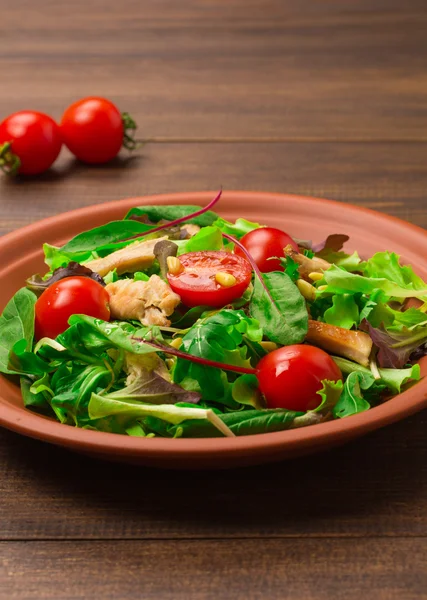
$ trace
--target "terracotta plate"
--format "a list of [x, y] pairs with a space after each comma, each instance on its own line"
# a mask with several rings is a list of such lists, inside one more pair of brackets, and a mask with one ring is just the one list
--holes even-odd
[[[157, 438], [144, 439], [77, 429], [37, 415], [24, 408], [18, 384], [1, 376], [0, 397], [0, 424], [16, 432], [81, 452], [115, 460], [173, 468], [223, 468], [274, 461], [314, 452], [340, 444], [401, 419], [427, 406], [427, 379], [382, 405], [359, 415], [301, 429], [268, 434], [231, 438], [173, 440]], [[351, 236], [346, 248], [368, 255], [377, 251], [392, 250], [400, 254], [405, 262], [413, 264], [420, 276], [427, 280], [427, 232], [397, 219], [368, 210], [341, 203], [313, 198], [278, 194], [242, 192], [224, 192], [217, 211], [229, 220], [241, 217], [281, 228], [298, 238], [320, 241], [331, 233], [345, 233]], [[154, 196], [128, 199], [90, 207], [49, 218], [0, 238], [0, 310], [30, 275], [44, 270], [42, 246], [45, 241], [58, 246], [79, 232], [112, 220], [121, 219], [130, 207], [145, 204], [206, 204], [216, 192], [205, 192]]]

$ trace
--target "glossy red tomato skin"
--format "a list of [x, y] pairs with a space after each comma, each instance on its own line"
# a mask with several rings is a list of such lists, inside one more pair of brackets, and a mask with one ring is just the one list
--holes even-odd
[[61, 129], [64, 141], [69, 150], [81, 161], [91, 164], [103, 164], [113, 159], [119, 152], [123, 142], [124, 128], [121, 114], [117, 107], [110, 101], [104, 98], [94, 97], [89, 97], [77, 101], [67, 108], [63, 115], [61, 122]]
[[69, 327], [68, 322], [69, 317], [74, 314], [83, 314], [108, 321], [110, 319], [109, 300], [109, 294], [102, 285], [91, 279], [77, 276], [63, 279], [47, 288], [38, 299], [35, 306], [35, 332], [37, 340], [43, 337], [54, 338]]
[[[284, 271], [278, 259], [267, 260], [272, 257], [284, 257], [283, 249], [290, 244], [294, 250], [298, 252], [298, 246], [294, 240], [286, 233], [278, 229], [270, 227], [261, 227], [245, 234], [240, 241], [244, 247], [248, 250], [261, 272], [266, 273], [274, 271]], [[240, 256], [245, 256], [240, 248], [236, 247], [235, 253]]]
[[[168, 274], [168, 280], [172, 290], [180, 296], [183, 303], [188, 307], [202, 306], [217, 307], [222, 307], [241, 297], [251, 281], [252, 269], [247, 261], [231, 253], [222, 251], [203, 251], [184, 254], [178, 257], [185, 269], [177, 275]], [[236, 276], [236, 284], [230, 287], [223, 287], [215, 281], [215, 274], [220, 271]]]
[[62, 140], [60, 128], [50, 116], [36, 111], [19, 111], [7, 117], [0, 125], [0, 145], [12, 141], [11, 149], [12, 153], [18, 156], [21, 162], [19, 173], [26, 175], [37, 175], [49, 169], [58, 156], [62, 146]]
[[342, 380], [341, 371], [331, 357], [325, 351], [313, 346], [300, 344], [283, 347], [273, 351], [261, 359], [257, 366], [257, 375], [259, 382], [259, 389], [265, 396], [268, 408], [278, 408], [296, 411], [305, 411], [314, 409], [321, 403], [321, 397], [317, 392], [322, 389], [322, 380], [328, 380], [335, 381]]

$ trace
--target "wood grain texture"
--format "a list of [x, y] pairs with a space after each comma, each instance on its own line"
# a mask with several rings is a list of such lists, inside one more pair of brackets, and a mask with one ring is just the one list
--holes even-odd
[[189, 144], [178, 143], [174, 144], [148, 144], [131, 157], [123, 150], [122, 158], [111, 165], [100, 167], [89, 167], [74, 161], [65, 150], [54, 171], [38, 178], [18, 182], [2, 179], [0, 183], [0, 232], [3, 233], [45, 217], [79, 207], [117, 199], [156, 193], [218, 189], [221, 185], [225, 189], [261, 190], [294, 193], [330, 198], [358, 204], [389, 213], [427, 228], [426, 194], [427, 184], [427, 144], [307, 143], [258, 143], [244, 144], [203, 143]]
[[0, 79], [3, 83], [0, 101], [0, 115], [30, 106], [59, 118], [71, 99], [94, 94], [110, 96], [122, 109], [131, 112], [139, 123], [141, 135], [150, 138], [220, 138], [237, 136], [242, 139], [258, 137], [296, 139], [427, 140], [427, 17], [422, 0], [403, 3], [379, 1], [323, 2], [270, 0], [266, 2], [188, 2], [127, 0], [118, 4], [115, 0], [64, 2], [20, 0], [3, 7], [0, 28], [3, 49], [0, 55]]
[[[59, 119], [65, 107], [76, 98], [92, 94], [109, 96], [138, 120], [140, 137], [152, 140], [131, 159], [126, 153], [107, 167], [87, 167], [73, 161], [65, 149], [52, 172], [35, 179], [0, 182], [0, 234], [66, 210], [130, 196], [217, 188], [289, 192], [341, 200], [387, 212], [427, 228], [427, 13], [425, 0], [226, 0], [121, 0], [19, 0], [1, 5], [0, 116], [26, 107], [41, 110]], [[421, 600], [427, 598], [427, 413], [423, 413], [330, 452], [279, 464], [220, 472], [173, 472], [100, 462], [0, 430], [0, 600], [52, 600], [161, 598], [232, 599], [371, 600]]]
[[424, 539], [383, 539], [331, 541], [327, 540], [275, 540], [219, 541], [209, 540], [196, 542], [187, 540], [179, 542], [162, 541], [140, 542], [61, 543], [57, 544], [46, 542], [0, 544], [0, 599], [5, 600], [78, 600], [92, 597], [106, 600], [127, 599], [220, 600], [280, 600], [293, 599], [304, 600], [340, 598], [359, 600], [363, 597], [379, 600], [413, 600], [427, 597], [420, 590], [427, 590], [427, 557]]
[[0, 540], [43, 539], [79, 539], [232, 538], [316, 537], [427, 536], [427, 446], [425, 442], [427, 410], [407, 420], [327, 453], [278, 464], [220, 472], [181, 472], [140, 468], [103, 462], [83, 457], [4, 431], [0, 433], [0, 453], [3, 463], [3, 473], [0, 482]]

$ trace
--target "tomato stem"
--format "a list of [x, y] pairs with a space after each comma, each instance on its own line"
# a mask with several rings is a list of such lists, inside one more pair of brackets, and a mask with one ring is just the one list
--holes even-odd
[[172, 355], [176, 357], [206, 366], [214, 367], [238, 373], [249, 374], [256, 374], [257, 370], [253, 368], [231, 365], [207, 359], [186, 353], [168, 346], [156, 343], [157, 342], [147, 341], [146, 339], [133, 336], [131, 339], [142, 342], [164, 352], [164, 353]]
[[10, 141], [0, 145], [0, 169], [5, 173], [10, 176], [15, 176], [18, 172], [21, 165], [21, 162], [18, 156], [11, 151], [12, 142]]
[[125, 112], [122, 115], [122, 120], [124, 131], [123, 136], [123, 140], [122, 145], [131, 152], [143, 146], [145, 142], [137, 140], [134, 138], [137, 127], [137, 125], [135, 121], [129, 113]]

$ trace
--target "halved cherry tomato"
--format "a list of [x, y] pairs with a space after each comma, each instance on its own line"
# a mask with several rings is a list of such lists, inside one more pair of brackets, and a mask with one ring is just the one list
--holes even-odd
[[[202, 251], [184, 254], [179, 257], [183, 268], [181, 272], [177, 274], [168, 273], [167, 277], [171, 288], [181, 297], [181, 301], [188, 307], [201, 305], [213, 307], [220, 307], [230, 303], [242, 296], [250, 282], [252, 271], [248, 261], [228, 252], [220, 251]], [[226, 287], [217, 282], [215, 276], [220, 272], [233, 275], [236, 281], [234, 285]]]
[[90, 278], [78, 276], [63, 279], [47, 288], [38, 299], [35, 306], [35, 331], [37, 340], [43, 337], [54, 338], [68, 328], [68, 318], [74, 314], [83, 314], [108, 321], [110, 317], [109, 302], [109, 294], [102, 285]]
[[297, 411], [305, 411], [316, 408], [321, 402], [321, 398], [317, 392], [322, 389], [322, 380], [338, 381], [342, 379], [341, 371], [331, 357], [321, 349], [308, 345], [303, 344], [286, 346], [273, 351], [262, 358], [257, 366], [257, 375], [259, 382], [259, 389], [265, 396], [268, 408], [279, 408]]
[[[261, 227], [250, 232], [244, 235], [240, 241], [244, 247], [248, 250], [261, 272], [284, 271], [278, 259], [272, 257], [284, 257], [283, 249], [290, 244], [294, 250], [298, 252], [298, 246], [294, 240], [286, 233], [278, 229], [270, 227]], [[236, 247], [234, 252], [243, 258], [244, 254], [240, 248]]]
[[13, 175], [19, 173], [26, 175], [35, 175], [46, 171], [56, 159], [61, 149], [62, 141], [60, 129], [56, 122], [48, 115], [35, 111], [21, 111], [8, 116], [0, 125], [0, 165], [6, 173]]
[[61, 124], [61, 130], [66, 146], [79, 160], [91, 164], [103, 164], [114, 158], [119, 152], [122, 144], [131, 149], [137, 145], [126, 132], [126, 128], [136, 130], [136, 125], [127, 113], [121, 114], [118, 108], [110, 101], [104, 98], [94, 97], [89, 97], [77, 101], [67, 108], [62, 117]]

